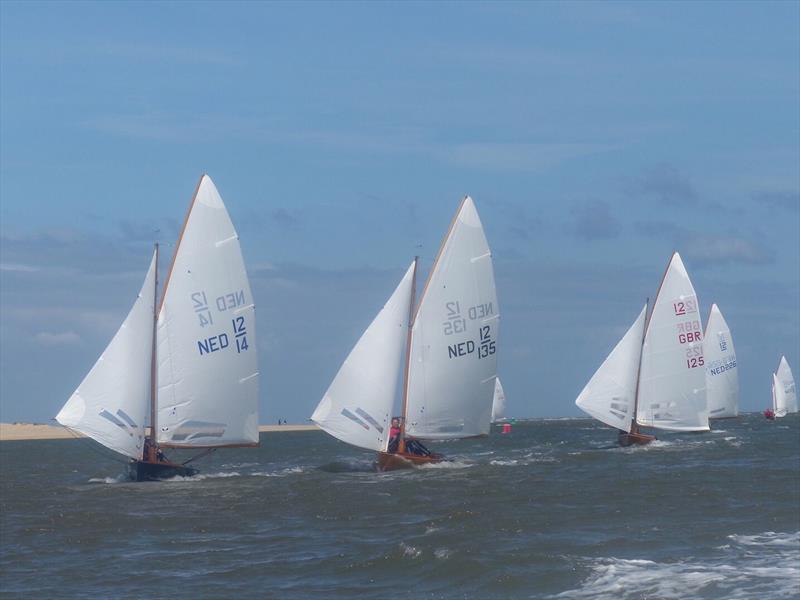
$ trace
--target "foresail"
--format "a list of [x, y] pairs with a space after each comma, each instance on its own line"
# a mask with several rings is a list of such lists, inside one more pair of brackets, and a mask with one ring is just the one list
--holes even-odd
[[157, 439], [160, 445], [184, 447], [211, 447], [231, 445], [253, 445], [258, 443], [258, 374], [254, 304], [237, 234], [218, 191], [209, 177], [204, 175], [201, 179], [190, 207], [167, 280], [157, 323], [158, 384], [157, 407]]
[[581, 392], [575, 402], [577, 406], [596, 419], [612, 427], [626, 431], [630, 429], [633, 416], [637, 381], [647, 309], [646, 304], [635, 321], [595, 373]]
[[641, 425], [676, 431], [704, 431], [709, 430], [705, 388], [705, 362], [702, 343], [702, 327], [699, 303], [694, 289], [677, 251], [671, 259], [660, 288], [647, 326], [643, 348], [637, 412], [637, 422]]
[[88, 436], [112, 450], [135, 459], [142, 459], [146, 415], [148, 411], [150, 386], [150, 367], [153, 330], [156, 258], [154, 253], [141, 290], [124, 322], [97, 361], [55, 418], [59, 423]]
[[794, 378], [785, 356], [782, 356], [776, 374], [778, 380], [784, 392], [785, 402], [785, 409], [787, 413], [793, 413], [798, 412], [798, 405], [796, 391], [796, 386]]
[[491, 255], [478, 214], [471, 199], [467, 197], [463, 201], [440, 250], [421, 298], [413, 325], [408, 379], [406, 432], [415, 437], [431, 439], [450, 439], [488, 434], [496, 374], [496, 357], [499, 315]]
[[732, 337], [728, 326], [717, 305], [712, 304], [703, 342], [703, 352], [706, 364], [706, 388], [709, 418], [719, 418], [736, 417], [738, 413], [738, 398], [739, 390], [737, 362]]
[[784, 387], [778, 378], [776, 374], [773, 374], [773, 385], [772, 389], [773, 395], [773, 408], [775, 417], [784, 417], [787, 413], [787, 401]]
[[504, 390], [499, 377], [496, 377], [493, 398], [491, 422], [494, 423], [501, 419], [505, 418], [506, 400]]
[[346, 359], [311, 417], [327, 433], [347, 443], [370, 450], [380, 451], [385, 449], [388, 439], [391, 413], [396, 393], [399, 374], [401, 370], [407, 332], [415, 265], [413, 262], [385, 305], [362, 335]]

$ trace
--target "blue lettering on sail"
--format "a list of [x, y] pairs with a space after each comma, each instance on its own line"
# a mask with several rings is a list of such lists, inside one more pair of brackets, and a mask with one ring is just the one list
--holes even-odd
[[222, 312], [236, 308], [245, 304], [245, 299], [244, 290], [238, 291], [222, 295], [216, 298], [216, 305], [218, 310]]
[[200, 355], [211, 353], [227, 348], [229, 345], [229, 339], [227, 334], [223, 333], [217, 336], [213, 336], [203, 340], [199, 340], [197, 343]]

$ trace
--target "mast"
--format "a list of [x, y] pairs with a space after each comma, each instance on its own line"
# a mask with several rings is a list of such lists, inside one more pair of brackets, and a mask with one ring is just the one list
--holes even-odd
[[408, 392], [410, 364], [409, 363], [410, 359], [412, 332], [412, 328], [416, 313], [415, 309], [416, 287], [416, 275], [419, 256], [415, 256], [412, 280], [411, 295], [409, 306], [408, 327], [406, 343], [403, 388], [403, 396], [401, 412], [400, 433], [398, 444], [398, 450], [402, 452], [405, 448], [404, 438], [406, 417], [408, 400]]
[[412, 285], [412, 292], [407, 341], [406, 356], [404, 376], [404, 387], [402, 407], [401, 436], [400, 443], [398, 448], [404, 451], [404, 438], [407, 414], [409, 377], [410, 367], [410, 359], [412, 335], [412, 328], [416, 320], [417, 314], [423, 302], [430, 282], [438, 264], [442, 253], [451, 234], [459, 215], [468, 196], [464, 196], [458, 208], [451, 221], [450, 225], [446, 234], [442, 241], [427, 278], [421, 294], [419, 303], [415, 307], [416, 285], [416, 269], [419, 256], [415, 256], [414, 267], [414, 277]]
[[[155, 270], [154, 295], [152, 331], [151, 360], [150, 419], [151, 432], [150, 437], [152, 442], [151, 447], [154, 447], [156, 442], [157, 412], [156, 408], [157, 364], [157, 320], [158, 312], [157, 308], [158, 304], [158, 271], [159, 245], [157, 241], [155, 244]], [[146, 460], [152, 457], [144, 457]]]
[[649, 308], [649, 296], [646, 300], [646, 325], [643, 330], [637, 373], [632, 420], [629, 433], [635, 433], [638, 428], [636, 418], [638, 407], [639, 385], [641, 373], [642, 358], [643, 352], [643, 347], [650, 318], [652, 314], [647, 315], [647, 312]]

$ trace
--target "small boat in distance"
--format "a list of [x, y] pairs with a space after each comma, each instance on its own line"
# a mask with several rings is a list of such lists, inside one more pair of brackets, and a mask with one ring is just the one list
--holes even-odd
[[[782, 356], [777, 369], [773, 375], [772, 395], [773, 401], [773, 407], [764, 411], [765, 417], [771, 420], [775, 418], [781, 418], [789, 414], [798, 412], [798, 407], [795, 383], [792, 372], [784, 355]], [[768, 413], [772, 413], [771, 418]]]
[[496, 377], [495, 382], [492, 410], [491, 423], [495, 423], [505, 419], [506, 398], [505, 395], [504, 390], [499, 377]]
[[[187, 464], [219, 447], [258, 446], [258, 382], [254, 306], [237, 234], [212, 179], [204, 175], [198, 183], [178, 241], [159, 305], [158, 300], [158, 248], [157, 244], [141, 291], [119, 331], [56, 417], [59, 424], [84, 434], [112, 450], [129, 457], [129, 477], [137, 481], [192, 475], [198, 472]], [[166, 448], [203, 449], [201, 453], [180, 464], [167, 460], [162, 450]], [[149, 416], [150, 432], [144, 427]]]
[[[441, 461], [443, 456], [428, 451], [418, 440], [452, 439], [488, 435], [496, 374], [496, 347], [499, 318], [491, 255], [473, 200], [467, 196], [461, 203], [434, 262], [419, 303], [415, 310], [417, 258], [411, 265], [387, 303], [353, 348], [311, 417], [326, 432], [349, 444], [378, 452], [377, 469], [388, 470]], [[390, 420], [401, 367], [404, 372], [401, 415]]]
[[621, 446], [649, 444], [656, 437], [639, 431], [642, 426], [672, 431], [709, 431], [708, 412], [706, 404], [702, 328], [697, 297], [679, 254], [675, 251], [668, 265], [649, 316], [647, 302], [636, 320], [580, 393], [575, 404], [591, 416], [619, 430], [618, 441]]
[[739, 392], [738, 369], [732, 336], [725, 320], [716, 304], [712, 304], [705, 330], [703, 345], [703, 349], [706, 365], [706, 389], [709, 419], [720, 418], [732, 418], [738, 416], [738, 398]]

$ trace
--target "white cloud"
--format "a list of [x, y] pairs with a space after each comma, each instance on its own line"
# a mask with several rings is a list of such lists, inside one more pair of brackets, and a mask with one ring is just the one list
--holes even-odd
[[65, 332], [59, 332], [55, 333], [51, 332], [39, 332], [34, 337], [34, 338], [38, 344], [48, 347], [81, 344], [81, 339], [79, 335], [73, 331], [67, 331]]

